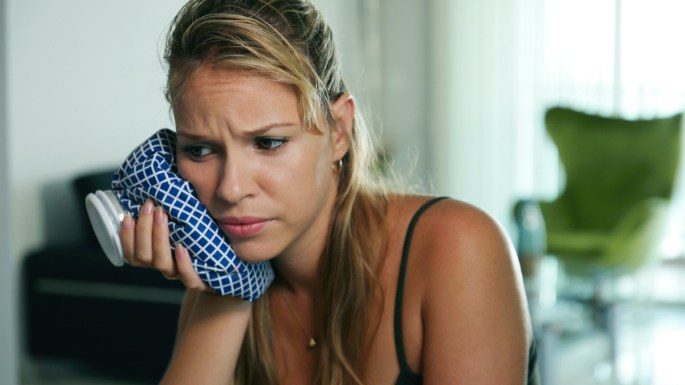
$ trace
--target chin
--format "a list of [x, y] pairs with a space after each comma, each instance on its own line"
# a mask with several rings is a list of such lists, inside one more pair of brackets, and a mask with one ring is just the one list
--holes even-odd
[[258, 244], [255, 242], [239, 242], [231, 243], [231, 246], [236, 255], [243, 261], [253, 263], [268, 261], [275, 257], [278, 254], [272, 250], [272, 248], [262, 242]]

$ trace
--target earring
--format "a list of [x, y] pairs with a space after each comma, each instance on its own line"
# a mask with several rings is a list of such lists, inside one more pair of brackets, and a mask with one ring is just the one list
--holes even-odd
[[332, 167], [334, 173], [338, 173], [342, 170], [343, 166], [343, 161], [341, 158], [339, 161], [333, 162]]

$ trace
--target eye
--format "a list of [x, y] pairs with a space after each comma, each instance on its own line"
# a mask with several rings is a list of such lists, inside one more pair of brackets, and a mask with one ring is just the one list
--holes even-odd
[[256, 137], [254, 140], [254, 146], [259, 150], [268, 151], [277, 149], [281, 147], [287, 143], [289, 139], [282, 137]]
[[193, 145], [187, 145], [182, 148], [183, 152], [189, 156], [190, 158], [199, 159], [211, 154], [214, 150], [209, 146], [201, 144], [195, 144]]

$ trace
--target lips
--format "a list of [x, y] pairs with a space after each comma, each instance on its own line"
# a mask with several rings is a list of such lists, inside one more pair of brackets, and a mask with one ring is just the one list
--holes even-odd
[[244, 216], [246, 217], [229, 217], [223, 218], [218, 221], [219, 226], [227, 235], [240, 238], [245, 238], [258, 235], [271, 220], [266, 218], [250, 217]]

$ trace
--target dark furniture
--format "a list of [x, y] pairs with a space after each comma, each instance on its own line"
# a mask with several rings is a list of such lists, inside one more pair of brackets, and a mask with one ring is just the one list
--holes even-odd
[[[127, 378], [153, 383], [160, 381], [170, 359], [175, 337], [177, 319], [184, 288], [180, 282], [166, 280], [156, 270], [137, 268], [126, 265], [120, 268], [111, 265], [97, 243], [92, 230], [88, 228], [88, 239], [76, 244], [48, 245], [27, 255], [23, 260], [21, 273], [25, 347], [30, 358], [72, 360], [109, 378]], [[109, 187], [112, 171], [78, 177], [74, 184], [81, 203], [88, 192]]]

